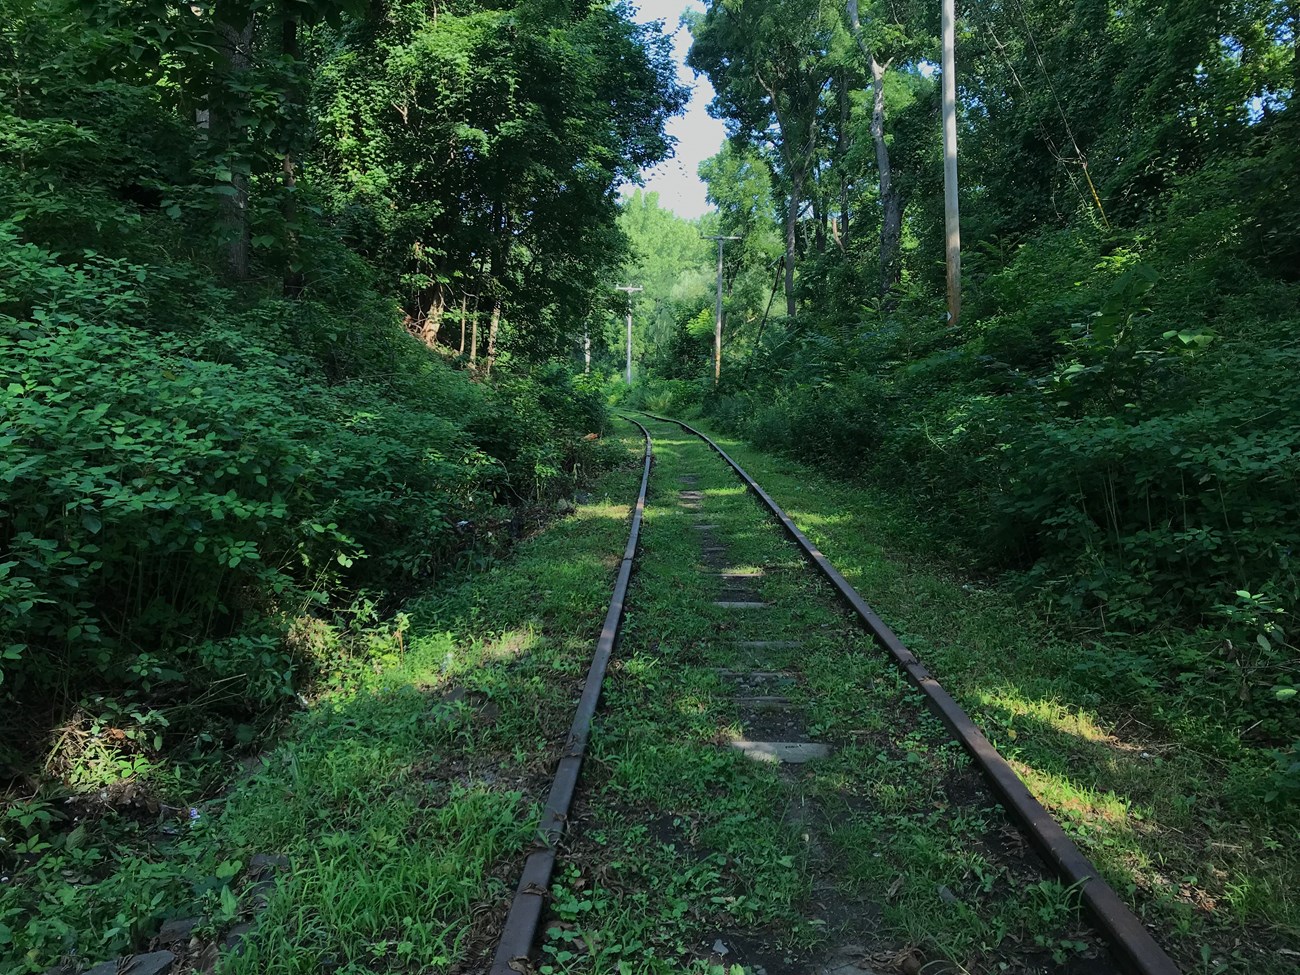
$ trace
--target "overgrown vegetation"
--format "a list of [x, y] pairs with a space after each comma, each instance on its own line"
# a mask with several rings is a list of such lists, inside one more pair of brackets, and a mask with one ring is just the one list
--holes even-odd
[[[557, 358], [592, 303], [592, 283], [625, 254], [614, 188], [670, 151], [662, 125], [682, 103], [658, 28], [637, 26], [622, 5], [569, 10], [538, 3], [438, 11], [421, 4], [75, 2], [8, 0], [0, 4], [0, 778], [6, 812], [0, 820], [0, 966], [40, 970], [69, 952], [78, 963], [135, 944], [184, 886], [173, 868], [140, 851], [146, 821], [166, 828], [223, 783], [235, 754], [260, 749], [290, 703], [356, 680], [402, 627], [391, 620], [402, 602], [453, 573], [486, 568], [609, 463], [601, 388]], [[195, 858], [211, 849], [187, 833], [174, 856]], [[462, 329], [439, 331], [443, 310], [456, 306]], [[86, 918], [68, 917], [72, 897]]]
[[[1046, 875], [1033, 856], [989, 839], [1012, 829], [953, 740], [800, 555], [778, 526], [704, 443], [666, 423], [651, 423], [656, 462], [617, 666], [607, 676], [608, 713], [594, 732], [582, 803], [571, 818], [566, 870], [557, 880], [539, 972], [563, 972], [744, 972], [779, 964], [805, 972], [831, 967], [820, 960], [844, 947], [886, 969], [954, 964], [969, 972], [1018, 971], [1072, 960], [1098, 964], [1096, 939], [1081, 923], [1074, 894]], [[737, 739], [765, 739], [832, 742], [833, 755], [804, 765], [755, 762], [727, 745]], [[718, 606], [718, 599], [756, 599], [769, 605], [748, 610]]]
[[[1184, 968], [1212, 972], [1290, 971], [1300, 933], [1300, 905], [1291, 893], [1300, 883], [1295, 820], [1285, 802], [1260, 800], [1284, 786], [1288, 771], [1241, 731], [1236, 718], [1217, 708], [1215, 672], [1201, 664], [1204, 635], [1163, 628], [1140, 634], [1105, 633], [1045, 616], [1013, 590], [955, 570], [927, 520], [893, 490], [827, 475], [806, 464], [759, 450], [714, 429], [723, 447], [763, 485], [969, 712], [1034, 793], [1124, 897], [1151, 923], [1163, 947], [1183, 954]], [[827, 666], [809, 703], [821, 714], [852, 692], [840, 678], [852, 668]], [[878, 705], [850, 712], [858, 727], [880, 721]], [[1182, 661], [1183, 669], [1170, 677], [1165, 661]]]
[[[148, 805], [148, 784], [137, 784], [140, 800], [122, 805], [123, 815], [96, 817], [94, 798], [10, 804], [4, 824], [26, 866], [0, 885], [0, 962], [6, 972], [43, 972], [60, 961], [81, 966], [145, 947], [166, 919], [203, 915], [199, 938], [209, 945], [255, 913], [245, 876], [255, 855], [273, 852], [289, 862], [241, 955], [223, 960], [222, 971], [260, 973], [313, 972], [319, 968], [448, 971], [490, 951], [494, 914], [533, 835], [556, 747], [570, 721], [573, 695], [601, 622], [615, 558], [626, 541], [627, 519], [641, 469], [640, 437], [608, 445], [612, 470], [589, 486], [592, 497], [562, 520], [520, 543], [512, 558], [486, 570], [472, 565], [448, 574], [437, 589], [409, 602], [405, 612], [352, 635], [349, 665], [284, 725], [281, 740], [245, 764], [246, 775], [226, 793], [181, 809]], [[60, 820], [74, 815], [88, 818], [82, 826], [59, 829]], [[319, 623], [311, 638], [331, 637]]]
[[[1290, 215], [1299, 167], [1295, 4], [1031, 3], [980, 4], [961, 11], [958, 62], [965, 297], [960, 323], [944, 320], [937, 5], [765, 3], [715, 4], [692, 21], [692, 64], [710, 76], [731, 141], [703, 171], [724, 231], [767, 240], [784, 231], [783, 277], [767, 278], [787, 299], [773, 310], [739, 290], [729, 295], [722, 385], [711, 385], [711, 333], [690, 325], [708, 306], [699, 300], [675, 307], [676, 333], [648, 353], [654, 376], [626, 400], [632, 405], [705, 414], [754, 443], [895, 494], [928, 522], [936, 550], [983, 576], [995, 576], [1066, 629], [1090, 633], [1108, 648], [1102, 667], [1144, 687], [1114, 705], [1213, 725], [1218, 741], [1238, 742], [1276, 767], [1242, 799], [1292, 818], [1300, 795], [1300, 659], [1294, 638], [1299, 603], [1296, 392], [1299, 236]], [[755, 271], [754, 258], [736, 248], [727, 280]], [[1167, 649], [1133, 635], [1167, 632]]]

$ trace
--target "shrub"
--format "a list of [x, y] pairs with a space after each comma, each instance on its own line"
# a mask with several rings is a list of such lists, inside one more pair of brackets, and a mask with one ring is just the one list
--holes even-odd
[[[363, 589], [399, 593], [451, 566], [466, 546], [508, 542], [509, 534], [466, 532], [461, 525], [498, 520], [503, 505], [541, 501], [571, 490], [582, 466], [600, 461], [582, 435], [604, 429], [600, 392], [556, 366], [491, 387], [475, 384], [404, 334], [382, 301], [353, 298], [343, 309], [264, 296], [249, 305], [193, 269], [88, 255], [71, 260], [19, 237], [16, 226], [0, 224], [0, 441], [6, 461], [0, 477], [0, 698], [58, 714], [92, 692], [162, 705], [222, 686], [224, 699], [251, 713], [289, 694], [323, 662], [294, 656], [283, 638], [295, 617], [346, 608]], [[175, 303], [160, 295], [181, 279], [187, 284], [190, 308], [183, 322], [169, 318]]]

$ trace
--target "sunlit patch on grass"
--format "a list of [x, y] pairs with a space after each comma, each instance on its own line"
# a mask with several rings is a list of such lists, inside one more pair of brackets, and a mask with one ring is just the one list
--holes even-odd
[[1067, 824], [1082, 848], [1188, 966], [1203, 965], [1201, 950], [1229, 958], [1231, 972], [1290, 972], [1299, 956], [1280, 956], [1273, 946], [1300, 943], [1300, 851], [1292, 815], [1242, 801], [1242, 796], [1261, 795], [1270, 765], [1236, 728], [1206, 719], [1195, 708], [1196, 683], [1171, 688], [1169, 681], [1186, 678], [1142, 660], [1175, 657], [1164, 634], [1128, 641], [1122, 650], [1095, 643], [1096, 635], [1054, 630], [1023, 603], [990, 582], [961, 575], [943, 563], [946, 541], [878, 491], [825, 478], [809, 468], [753, 450], [731, 437], [719, 441], [776, 499], [1022, 770], [1030, 789]]

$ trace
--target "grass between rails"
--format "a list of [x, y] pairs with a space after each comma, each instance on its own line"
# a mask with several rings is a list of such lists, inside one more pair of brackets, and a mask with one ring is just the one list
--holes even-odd
[[622, 440], [628, 462], [603, 476], [573, 513], [520, 544], [507, 562], [447, 584], [409, 606], [371, 662], [295, 717], [282, 740], [226, 798], [200, 805], [196, 822], [181, 827], [123, 823], [107, 844], [95, 839], [104, 822], [53, 858], [20, 869], [0, 887], [0, 971], [39, 972], [63, 959], [82, 965], [103, 960], [124, 948], [145, 949], [165, 917], [204, 913], [203, 939], [213, 942], [249, 915], [245, 868], [255, 853], [283, 855], [289, 862], [240, 954], [222, 959], [221, 973], [450, 972], [471, 967], [487, 952], [535, 830], [539, 807], [607, 606], [640, 476], [641, 438], [634, 430]]
[[[1108, 971], [1094, 934], [1079, 924], [1076, 895], [1048, 877], [989, 796], [965, 756], [800, 559], [799, 554], [706, 446], [669, 425], [655, 423], [656, 463], [624, 629], [584, 774], [583, 796], [571, 820], [571, 839], [548, 919], [542, 973], [754, 972], [808, 974], [848, 950], [883, 971], [930, 959], [929, 971]], [[751, 762], [728, 745], [742, 734], [752, 740], [824, 740], [836, 745], [832, 757], [797, 768]], [[711, 568], [764, 573], [746, 584], [770, 607], [746, 612], [716, 606], [723, 580], [706, 572]], [[774, 713], [737, 700], [737, 696], [787, 696], [797, 710]], [[698, 513], [678, 503], [682, 488], [702, 493]], [[789, 672], [788, 678], [735, 679], [738, 672]], [[797, 642], [797, 646], [744, 647], [746, 641]]]
[[1172, 950], [1198, 971], [1294, 972], [1300, 960], [1300, 838], [1297, 817], [1241, 803], [1239, 785], [1264, 775], [1264, 760], [1225, 729], [1197, 719], [1195, 710], [1162, 698], [1160, 688], [1139, 693], [1114, 674], [1124, 672], [1123, 655], [1143, 655], [1145, 646], [1179, 639], [1178, 633], [1157, 633], [1112, 647], [1051, 626], [1005, 591], [963, 578], [931, 554], [937, 548], [917, 522], [876, 492], [828, 478], [806, 466], [753, 449], [704, 425], [700, 426], [752, 474], [972, 714], [1038, 797]]

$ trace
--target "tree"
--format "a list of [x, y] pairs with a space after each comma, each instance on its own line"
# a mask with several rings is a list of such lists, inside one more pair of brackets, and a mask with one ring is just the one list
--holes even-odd
[[397, 4], [389, 17], [356, 23], [318, 42], [322, 59], [320, 173], [330, 205], [359, 249], [372, 255], [407, 295], [408, 311], [422, 333], [436, 335], [443, 311], [463, 286], [481, 295], [489, 311], [488, 360], [496, 360], [498, 336], [530, 354], [553, 354], [567, 345], [573, 322], [583, 320], [605, 273], [622, 259], [624, 244], [618, 232], [615, 187], [668, 154], [664, 122], [684, 104], [685, 92], [675, 81], [666, 40], [658, 27], [634, 25], [623, 6], [585, 8], [579, 12], [527, 0], [511, 8], [431, 12], [421, 3]]
[[694, 39], [687, 63], [708, 76], [717, 94], [709, 112], [725, 120], [732, 139], [762, 143], [773, 149], [773, 164], [784, 184], [785, 295], [787, 316], [794, 318], [797, 308], [795, 281], [798, 245], [798, 223], [816, 164], [821, 131], [819, 115], [823, 96], [834, 76], [828, 54], [835, 28], [816, 0], [744, 0], [733, 3], [712, 3], [703, 17], [697, 14], [687, 19]]

